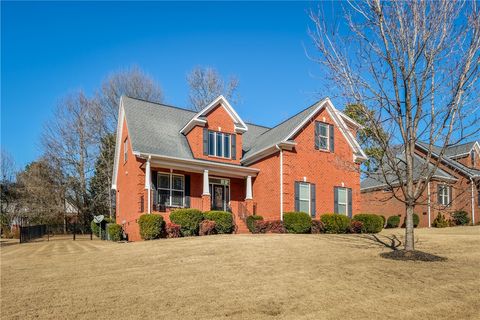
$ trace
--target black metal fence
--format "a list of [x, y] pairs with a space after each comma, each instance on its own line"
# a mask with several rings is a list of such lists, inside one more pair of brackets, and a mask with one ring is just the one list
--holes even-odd
[[28, 242], [34, 239], [40, 238], [48, 234], [47, 225], [43, 224], [45, 225], [22, 226], [20, 228], [20, 243], [23, 243]]

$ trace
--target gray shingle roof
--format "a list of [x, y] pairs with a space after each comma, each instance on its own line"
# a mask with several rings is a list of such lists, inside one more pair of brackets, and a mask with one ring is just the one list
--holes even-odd
[[[450, 146], [445, 149], [445, 153], [444, 153], [446, 157], [456, 157], [460, 155], [468, 154], [473, 147], [477, 141], [472, 141], [466, 143]], [[437, 146], [433, 146], [432, 151], [436, 153], [437, 154], [439, 154], [441, 150], [441, 147]], [[427, 148], [428, 148], [428, 144], [423, 142], [419, 142], [418, 144], [419, 144]]]
[[251, 146], [244, 155], [244, 158], [247, 158], [252, 155], [264, 149], [275, 145], [286, 139], [289, 134], [311, 113], [316, 109], [319, 103], [317, 102], [311, 106], [301, 111], [295, 115], [289, 118], [278, 125], [265, 132], [256, 138], [256, 143]]
[[[375, 188], [387, 187], [388, 186], [387, 182], [392, 185], [398, 184], [399, 182], [398, 176], [392, 170], [385, 166], [382, 171], [385, 172], [385, 177], [380, 170], [370, 175], [365, 179], [361, 183], [361, 190]], [[426, 164], [426, 160], [415, 154], [414, 161], [414, 181], [416, 181], [423, 176], [429, 172], [433, 171], [435, 166], [431, 163], [428, 164], [428, 167], [423, 173], [422, 170]], [[436, 168], [434, 175], [434, 177], [439, 179], [456, 180], [456, 178], [440, 168]], [[399, 166], [402, 170], [401, 174], [406, 173], [402, 162]], [[404, 157], [401, 155], [398, 156], [399, 161], [403, 161]]]

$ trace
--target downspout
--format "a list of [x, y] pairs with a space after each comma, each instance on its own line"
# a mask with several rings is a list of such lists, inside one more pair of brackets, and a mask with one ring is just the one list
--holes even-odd
[[471, 209], [472, 219], [472, 225], [475, 225], [475, 205], [474, 188], [474, 183], [473, 178], [470, 177], [471, 187], [471, 205], [472, 211]]
[[283, 221], [283, 150], [277, 145], [274, 146], [280, 151], [280, 220]]
[[150, 214], [151, 212], [151, 171], [150, 164], [151, 156], [148, 156], [146, 164], [145, 183], [145, 188], [147, 191], [147, 213]]
[[430, 229], [431, 225], [431, 195], [430, 186], [430, 182], [428, 182], [427, 185], [427, 195], [428, 197], [427, 202], [428, 220], [428, 226]]

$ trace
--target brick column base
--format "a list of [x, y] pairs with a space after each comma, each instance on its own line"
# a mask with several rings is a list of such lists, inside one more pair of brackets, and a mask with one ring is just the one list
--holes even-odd
[[251, 199], [246, 199], [245, 202], [245, 206], [248, 213], [248, 215], [253, 215], [254, 211], [253, 213], [253, 200]]
[[211, 209], [211, 196], [209, 195], [202, 195], [202, 211], [210, 211]]

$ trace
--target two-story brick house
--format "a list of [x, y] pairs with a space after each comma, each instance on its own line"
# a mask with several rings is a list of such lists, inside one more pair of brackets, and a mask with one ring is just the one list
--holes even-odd
[[[440, 211], [448, 219], [451, 213], [458, 211], [467, 211], [473, 224], [477, 223], [480, 219], [480, 145], [478, 141], [468, 143], [447, 147], [437, 169], [434, 168], [442, 149], [438, 147], [433, 148], [428, 170], [435, 172], [432, 179], [427, 185], [425, 192], [421, 195], [415, 208], [415, 213], [420, 217], [420, 227], [430, 227]], [[378, 172], [363, 180], [361, 186], [362, 211], [384, 215], [386, 217], [398, 214], [404, 222], [405, 214], [405, 205], [399, 200], [392, 196], [392, 191], [386, 183], [384, 174]], [[417, 142], [416, 146], [414, 163], [415, 167], [414, 178], [417, 182], [423, 173], [419, 171], [425, 167], [428, 150], [428, 145]], [[402, 200], [401, 192], [398, 188], [393, 189]]]
[[224, 97], [220, 96], [199, 112], [144, 101], [123, 96], [120, 101], [112, 188], [116, 191], [116, 222], [123, 225], [131, 240], [139, 240], [137, 218], [144, 213], [159, 213], [168, 221], [170, 211], [180, 207], [189, 207], [203, 210], [227, 210], [233, 212], [237, 232], [247, 232], [243, 219], [250, 214], [258, 214], [269, 220], [282, 220], [284, 211], [305, 211], [316, 219], [321, 213], [334, 212], [351, 216], [360, 210], [360, 180], [359, 165], [367, 158], [355, 138], [359, 124], [336, 109], [328, 98], [316, 103], [274, 127], [269, 128], [244, 122]]

